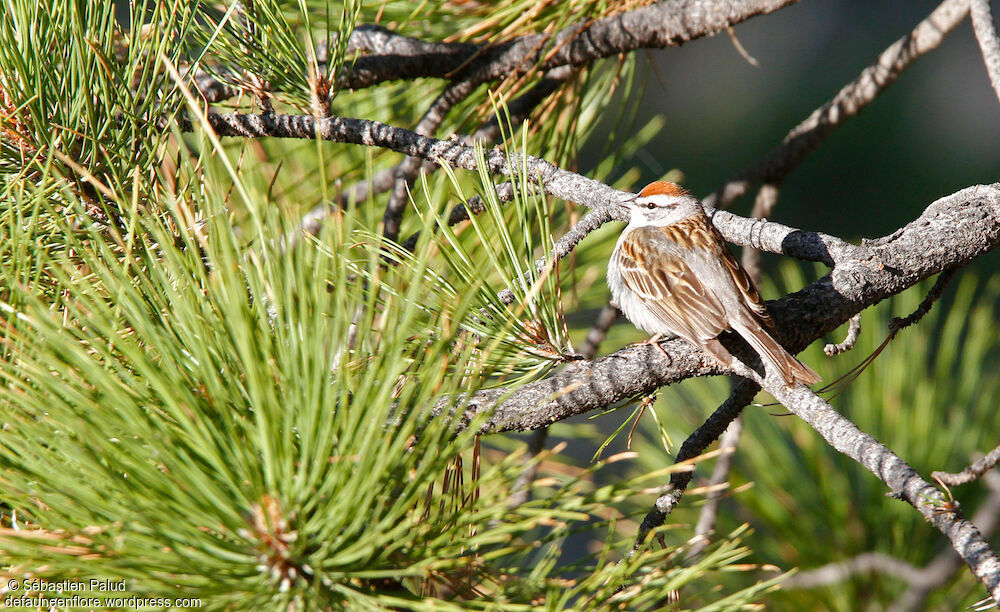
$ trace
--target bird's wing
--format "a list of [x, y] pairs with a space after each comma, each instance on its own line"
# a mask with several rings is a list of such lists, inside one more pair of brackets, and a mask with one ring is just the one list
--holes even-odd
[[767, 309], [766, 305], [757, 288], [746, 271], [735, 258], [727, 247], [724, 239], [716, 228], [708, 221], [707, 224], [718, 242], [722, 258], [726, 268], [733, 280], [735, 285], [739, 291], [744, 303], [767, 329], [773, 332], [774, 326]]
[[733, 281], [742, 301], [759, 323], [770, 330], [774, 329], [764, 301], [749, 275], [731, 253], [723, 236], [705, 215], [696, 215], [657, 230], [662, 233], [679, 246], [691, 250], [697, 245], [705, 245], [710, 247], [710, 255], [712, 259], [722, 260], [724, 271]]
[[617, 251], [618, 265], [624, 284], [636, 295], [662, 323], [674, 333], [698, 345], [702, 345], [729, 327], [724, 307], [715, 296], [702, 282], [682, 258], [676, 243], [668, 238], [659, 228], [641, 227], [629, 231]]

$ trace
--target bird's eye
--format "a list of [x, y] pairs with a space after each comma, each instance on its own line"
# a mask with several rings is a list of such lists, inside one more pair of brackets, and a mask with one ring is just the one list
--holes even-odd
[[656, 204], [651, 202], [646, 205], [646, 207], [647, 209], [652, 210], [656, 208], [657, 208]]

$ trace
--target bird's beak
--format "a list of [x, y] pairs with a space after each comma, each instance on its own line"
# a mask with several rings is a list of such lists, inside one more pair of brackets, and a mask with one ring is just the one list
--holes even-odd
[[628, 194], [627, 196], [619, 200], [617, 203], [627, 208], [631, 208], [631, 207], [635, 202], [638, 197], [636, 194]]

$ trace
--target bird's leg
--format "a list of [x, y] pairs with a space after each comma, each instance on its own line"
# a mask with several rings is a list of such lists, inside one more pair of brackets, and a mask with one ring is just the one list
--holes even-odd
[[665, 350], [659, 343], [664, 337], [664, 333], [657, 333], [642, 342], [635, 343], [635, 346], [653, 346], [661, 352], [669, 362], [670, 358]]

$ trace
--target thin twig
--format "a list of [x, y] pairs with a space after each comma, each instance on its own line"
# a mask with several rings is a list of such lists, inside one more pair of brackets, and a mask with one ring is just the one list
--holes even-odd
[[[470, 210], [472, 214], [478, 214], [485, 210], [480, 196], [476, 195], [468, 199], [467, 204], [457, 204], [451, 211], [447, 220], [447, 224], [449, 227], [466, 220], [470, 219]], [[509, 181], [495, 185], [495, 196], [498, 202], [504, 204], [514, 199], [514, 186]], [[414, 249], [421, 234], [421, 231], [416, 231], [405, 240], [402, 244], [403, 248], [410, 251]]]
[[[239, 89], [228, 85], [224, 82], [217, 79], [214, 76], [203, 70], [198, 70], [194, 72], [192, 77], [195, 88], [205, 102], [210, 104], [220, 102], [235, 97], [241, 93]], [[182, 73], [186, 77], [190, 68], [188, 68]]]
[[989, 0], [971, 0], [970, 4], [971, 14], [971, 19], [976, 37], [978, 41], [992, 86], [999, 100], [1000, 98], [1000, 42], [991, 11]]
[[[695, 431], [683, 442], [674, 463], [678, 463], [694, 458], [701, 454], [726, 431], [732, 421], [737, 418], [745, 407], [749, 405], [760, 388], [755, 382], [741, 379], [734, 387], [726, 401]], [[663, 525], [666, 518], [678, 504], [693, 475], [693, 470], [672, 473], [667, 491], [658, 497], [652, 509], [647, 513], [640, 526], [633, 551], [637, 551], [643, 544], [649, 532]]]
[[996, 466], [1000, 461], [1000, 446], [997, 446], [985, 456], [977, 460], [960, 472], [956, 473], [951, 473], [940, 471], [936, 471], [932, 473], [932, 477], [949, 486], [955, 486], [971, 482], [981, 477]]
[[[542, 273], [548, 265], [553, 265], [569, 254], [581, 240], [601, 226], [610, 219], [610, 211], [606, 206], [589, 212], [556, 241], [548, 257], [536, 260], [535, 265], [538, 273]], [[514, 299], [513, 293], [508, 289], [504, 289], [497, 294], [505, 304], [511, 304]], [[530, 273], [526, 273], [524, 277], [530, 281]]]
[[[388, 240], [397, 241], [402, 219], [408, 200], [409, 190], [418, 175], [424, 159], [410, 155], [395, 167], [393, 188], [383, 216], [383, 234]], [[418, 123], [414, 130], [418, 135], [431, 136], [435, 133], [453, 106], [470, 95], [475, 87], [470, 81], [463, 81], [449, 85], [434, 101]]]
[[954, 267], [942, 271], [939, 275], [931, 289], [922, 301], [916, 310], [909, 315], [903, 318], [895, 318], [890, 321], [889, 326], [890, 335], [893, 337], [900, 331], [916, 323], [920, 320], [929, 312], [933, 305], [941, 296], [943, 292], [958, 271], [959, 267]]
[[759, 67], [760, 63], [757, 59], [750, 55], [748, 51], [744, 47], [738, 38], [733, 27], [728, 27], [727, 31], [736, 50], [749, 64], [755, 67]]
[[772, 372], [764, 379], [742, 363], [734, 362], [732, 369], [738, 374], [758, 383], [787, 408], [806, 422], [835, 449], [856, 461], [885, 483], [894, 497], [906, 501], [922, 514], [930, 523], [949, 539], [953, 548], [969, 566], [976, 578], [985, 585], [995, 602], [1000, 602], [1000, 560], [976, 527], [955, 510], [948, 510], [948, 501], [938, 488], [923, 480], [917, 471], [873, 437], [862, 431], [852, 422], [804, 385], [788, 387]]
[[[924, 317], [930, 310], [935, 302], [940, 298], [944, 290], [953, 278], [959, 268], [955, 267], [941, 272], [936, 281], [917, 309], [905, 318], [896, 317], [891, 320], [888, 326], [889, 333], [886, 338], [875, 350], [842, 376], [819, 389], [818, 393], [833, 392], [829, 399], [837, 396], [863, 372], [867, 369], [896, 336], [901, 330], [914, 324]], [[848, 338], [845, 343], [850, 339], [850, 332]]]
[[722, 451], [717, 459], [710, 478], [705, 503], [700, 510], [693, 537], [686, 555], [689, 560], [698, 557], [710, 542], [709, 536], [714, 531], [719, 509], [719, 503], [727, 488], [722, 485], [728, 484], [732, 462], [732, 458], [738, 445], [743, 429], [743, 422], [742, 415], [738, 415], [729, 425], [719, 442], [719, 450]]
[[539, 463], [536, 459], [539, 454], [544, 451], [548, 435], [548, 427], [543, 427], [532, 432], [527, 445], [527, 453], [525, 457], [525, 467], [513, 485], [511, 494], [508, 500], [509, 507], [515, 508], [525, 503], [531, 499], [532, 491], [532, 485], [538, 473]]
[[846, 560], [829, 564], [793, 575], [781, 583], [783, 589], [808, 589], [840, 583], [857, 574], [879, 573], [899, 578], [911, 584], [915, 583], [923, 578], [923, 570], [905, 561], [884, 553], [876, 552], [866, 552]]
[[824, 346], [824, 353], [828, 356], [835, 356], [851, 350], [859, 338], [861, 327], [860, 321], [861, 317], [860, 312], [849, 319], [849, 328], [846, 337], [841, 343], [835, 344], [829, 343]]
[[[962, 566], [962, 561], [951, 548], [944, 548], [923, 568], [921, 579], [915, 582], [911, 582], [907, 590], [888, 608], [887, 612], [916, 612], [926, 609], [926, 600], [930, 593], [946, 584]], [[1000, 523], [1000, 474], [990, 473], [984, 479], [990, 491], [990, 496], [981, 503], [971, 521], [980, 531], [987, 538], [995, 534]]]
[[594, 322], [588, 331], [583, 345], [580, 350], [580, 354], [586, 359], [590, 360], [595, 357], [600, 346], [606, 337], [608, 331], [618, 318], [619, 312], [617, 308], [609, 302], [601, 310], [598, 314]]
[[969, 11], [968, 0], [947, 0], [940, 5], [909, 34], [897, 40], [884, 51], [873, 64], [864, 69], [856, 79], [844, 87], [828, 102], [816, 110], [805, 120], [789, 132], [780, 144], [757, 162], [740, 172], [720, 189], [704, 200], [708, 207], [724, 208], [748, 191], [754, 184], [762, 182], [780, 184], [784, 178], [846, 120], [856, 115], [899, 77], [902, 72], [921, 56], [937, 47], [947, 34], [961, 22]]
[[[547, 71], [538, 82], [525, 92], [508, 103], [508, 109], [511, 127], [515, 129], [530, 116], [534, 109], [553, 94], [558, 91], [577, 74], [578, 70], [575, 66], [561, 66]], [[501, 118], [495, 114], [481, 124], [472, 135], [472, 141], [481, 139], [491, 143], [499, 140], [501, 135]]]

